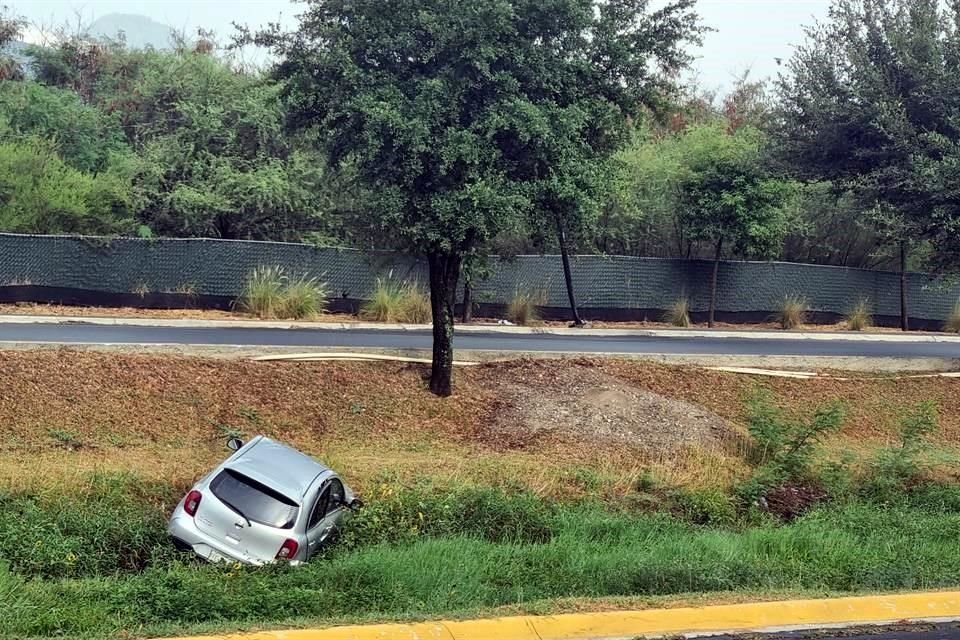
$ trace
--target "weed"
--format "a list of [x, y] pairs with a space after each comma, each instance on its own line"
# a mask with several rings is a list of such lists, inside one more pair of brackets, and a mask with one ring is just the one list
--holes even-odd
[[56, 441], [61, 446], [67, 449], [72, 450], [78, 449], [82, 447], [82, 443], [78, 436], [74, 433], [63, 429], [56, 428], [52, 428], [47, 431], [49, 437]]
[[280, 266], [262, 266], [255, 269], [247, 278], [240, 301], [240, 306], [242, 310], [262, 318], [302, 319], [311, 317], [327, 308], [328, 290], [326, 284], [305, 275], [291, 279]]
[[869, 299], [862, 298], [847, 312], [846, 319], [847, 328], [852, 331], [861, 331], [869, 328], [873, 326], [873, 320], [870, 308]]
[[279, 317], [287, 319], [305, 319], [312, 318], [326, 309], [328, 297], [328, 289], [326, 285], [315, 278], [310, 278], [305, 274], [295, 279], [289, 279], [285, 282], [281, 292], [281, 297], [277, 311]]
[[732, 500], [728, 495], [717, 489], [702, 489], [700, 490], [678, 490], [673, 497], [679, 512], [686, 520], [698, 525], [724, 526], [733, 524], [737, 518], [737, 510]]
[[283, 283], [284, 273], [282, 268], [278, 266], [262, 266], [256, 268], [248, 277], [245, 283], [240, 303], [243, 310], [261, 318], [275, 318], [280, 309], [283, 297]]
[[365, 319], [382, 322], [406, 322], [420, 324], [429, 322], [432, 316], [432, 311], [429, 296], [417, 283], [410, 283], [389, 278], [378, 278], [376, 286], [370, 299], [361, 306], [360, 316]]
[[676, 327], [690, 327], [689, 300], [685, 297], [681, 297], [674, 302], [669, 308], [664, 315], [664, 321]]
[[547, 296], [545, 292], [541, 291], [534, 292], [517, 290], [507, 307], [506, 315], [508, 320], [515, 324], [523, 326], [530, 326], [535, 325], [540, 322], [539, 307], [545, 305], [547, 300]]
[[251, 424], [259, 426], [263, 424], [262, 418], [256, 409], [244, 406], [242, 406], [237, 409], [237, 413]]
[[943, 329], [944, 331], [954, 333], [960, 333], [960, 299], [954, 305], [944, 324]]
[[790, 481], [801, 482], [809, 480], [812, 457], [816, 446], [826, 434], [837, 430], [842, 426], [844, 415], [843, 406], [838, 403], [831, 403], [818, 408], [810, 420], [789, 418], [775, 404], [768, 393], [759, 393], [748, 402], [748, 429], [754, 443], [747, 457], [756, 466], [751, 478], [739, 488], [740, 497], [751, 502], [761, 497], [768, 491]]
[[927, 437], [936, 431], [938, 426], [937, 408], [934, 403], [926, 402], [912, 407], [900, 416], [900, 446], [880, 451], [870, 465], [861, 492], [865, 497], [874, 501], [887, 504], [900, 500], [920, 483], [924, 473], [929, 468], [929, 461], [925, 458], [930, 449]]
[[809, 306], [805, 298], [795, 295], [789, 295], [784, 298], [779, 311], [776, 317], [778, 322], [784, 330], [793, 330], [801, 328], [806, 323]]
[[144, 298], [151, 293], [151, 289], [147, 283], [141, 282], [134, 287], [131, 292], [141, 298]]

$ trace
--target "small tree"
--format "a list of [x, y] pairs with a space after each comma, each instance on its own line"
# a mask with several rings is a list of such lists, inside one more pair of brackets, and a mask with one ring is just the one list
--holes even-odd
[[708, 321], [709, 327], [714, 325], [719, 264], [726, 250], [742, 255], [768, 257], [775, 254], [780, 248], [788, 226], [787, 205], [795, 189], [791, 183], [772, 177], [763, 166], [761, 153], [763, 138], [759, 132], [746, 126], [730, 134], [719, 125], [707, 125], [690, 130], [676, 141], [683, 168], [678, 183], [678, 221], [691, 239], [709, 243], [713, 248], [713, 268], [711, 277]]
[[[451, 394], [453, 302], [464, 259], [487, 246], [494, 236], [518, 223], [543, 191], [538, 182], [553, 177], [550, 164], [557, 150], [577, 154], [586, 132], [623, 131], [634, 99], [652, 86], [653, 62], [697, 30], [690, 0], [680, 0], [648, 14], [646, 0], [558, 0], [545, 7], [539, 0], [476, 0], [468, 3], [443, 0], [308, 0], [297, 31], [286, 35], [275, 29], [258, 35], [257, 42], [273, 47], [282, 60], [275, 71], [285, 82], [285, 97], [293, 127], [319, 131], [332, 164], [351, 162], [374, 199], [368, 222], [371, 229], [391, 230], [395, 247], [426, 258], [429, 268], [434, 331], [431, 391], [441, 395]], [[590, 121], [593, 111], [580, 114], [580, 128], [554, 129], [570, 121], [551, 117], [555, 112], [572, 117], [582, 110], [578, 102], [602, 100], [607, 118]]]

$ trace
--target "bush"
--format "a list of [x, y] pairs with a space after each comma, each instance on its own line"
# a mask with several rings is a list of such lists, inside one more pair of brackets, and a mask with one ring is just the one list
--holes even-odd
[[689, 300], [685, 297], [681, 297], [673, 303], [664, 315], [664, 321], [676, 327], [689, 327], [691, 323], [689, 313]]
[[868, 299], [861, 299], [848, 311], [846, 318], [847, 328], [852, 331], [861, 331], [873, 326], [873, 319], [870, 310], [870, 305]]
[[801, 328], [806, 323], [809, 307], [806, 299], [795, 295], [785, 296], [779, 312], [776, 317], [778, 322], [783, 330], [793, 330]]
[[320, 282], [315, 278], [308, 278], [306, 274], [294, 279], [289, 278], [281, 266], [259, 266], [248, 277], [243, 290], [240, 305], [243, 310], [264, 319], [276, 318], [289, 319], [303, 319], [312, 317], [326, 309], [328, 294], [326, 284]]
[[947, 319], [944, 324], [943, 330], [947, 332], [960, 333], [960, 299], [954, 305]]
[[507, 307], [506, 314], [508, 320], [515, 324], [523, 326], [531, 326], [539, 323], [540, 319], [539, 311], [538, 307], [546, 304], [546, 294], [543, 292], [525, 292], [517, 290]]
[[407, 323], [424, 324], [429, 322], [432, 317], [432, 312], [429, 294], [416, 283], [394, 280], [390, 278], [378, 278], [376, 286], [370, 299], [362, 305], [360, 312], [362, 318], [374, 321], [392, 323], [400, 322]]
[[326, 309], [328, 296], [327, 284], [319, 282], [316, 278], [308, 278], [305, 274], [297, 279], [288, 280], [283, 288], [279, 305], [278, 314], [280, 318], [301, 319], [312, 318]]
[[841, 403], [831, 403], [818, 408], [809, 420], [788, 417], [774, 403], [769, 394], [761, 392], [748, 402], [748, 429], [753, 441], [747, 456], [755, 468], [751, 478], [740, 487], [738, 492], [742, 499], [752, 503], [767, 492], [788, 482], [805, 482], [811, 479], [811, 460], [816, 447], [825, 435], [839, 429], [843, 423], [844, 413]]
[[887, 504], [901, 501], [916, 487], [922, 483], [923, 475], [930, 463], [924, 457], [929, 451], [928, 436], [936, 431], [938, 427], [937, 406], [931, 402], [925, 402], [912, 407], [900, 416], [900, 446], [880, 451], [869, 466], [866, 477], [860, 490], [864, 497], [877, 502]]
[[680, 490], [675, 494], [674, 499], [680, 514], [685, 519], [697, 525], [718, 526], [725, 526], [733, 524], [737, 518], [737, 510], [731, 498], [723, 492], [717, 489], [702, 489], [700, 490]]

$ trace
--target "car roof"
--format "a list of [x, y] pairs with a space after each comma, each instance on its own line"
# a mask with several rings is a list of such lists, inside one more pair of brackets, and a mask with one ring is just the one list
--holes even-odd
[[261, 435], [247, 448], [242, 449], [236, 456], [228, 460], [224, 466], [237, 471], [292, 498], [302, 498], [316, 478], [331, 470], [316, 460], [297, 450]]

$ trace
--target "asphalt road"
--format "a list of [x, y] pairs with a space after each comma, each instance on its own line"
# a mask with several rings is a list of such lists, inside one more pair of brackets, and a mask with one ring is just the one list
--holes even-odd
[[[461, 334], [454, 339], [456, 348], [485, 351], [658, 354], [704, 355], [833, 356], [915, 358], [960, 358], [960, 342], [908, 342], [837, 340], [810, 340], [788, 337], [773, 339], [715, 337], [665, 337], [567, 336], [539, 334], [490, 333]], [[254, 328], [221, 328], [118, 326], [75, 323], [63, 324], [36, 324], [0, 323], [0, 342], [23, 342], [73, 344], [147, 344], [264, 346], [408, 349], [430, 349], [432, 337], [429, 331], [344, 330]]]
[[938, 625], [928, 624], [899, 626], [891, 628], [873, 628], [826, 631], [810, 631], [764, 635], [730, 636], [719, 636], [713, 637], [709, 640], [854, 640], [960, 640], [960, 627], [956, 623]]

